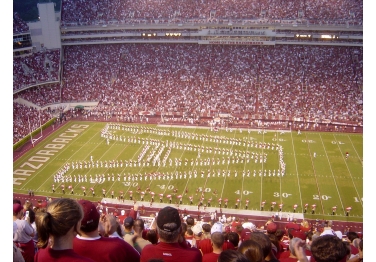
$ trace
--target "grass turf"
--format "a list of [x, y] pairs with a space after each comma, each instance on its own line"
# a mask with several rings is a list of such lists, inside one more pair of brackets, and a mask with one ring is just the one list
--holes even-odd
[[[65, 196], [95, 200], [101, 200], [104, 188], [108, 198], [114, 190], [114, 197], [120, 197], [120, 191], [124, 191], [124, 198], [129, 199], [131, 190], [134, 200], [141, 200], [141, 192], [145, 192], [143, 201], [151, 201], [151, 191], [155, 193], [154, 200], [159, 202], [159, 194], [163, 194], [163, 202], [170, 203], [166, 195], [171, 195], [172, 203], [179, 203], [179, 194], [183, 204], [189, 204], [192, 196], [192, 205], [197, 205], [203, 196], [205, 206], [211, 198], [211, 206], [219, 206], [218, 199], [222, 197], [222, 207], [225, 207], [224, 199], [228, 199], [227, 207], [245, 209], [248, 200], [248, 210], [260, 210], [260, 202], [266, 201], [264, 210], [270, 210], [272, 202], [276, 202], [275, 211], [281, 203], [283, 212], [293, 212], [293, 205], [298, 205], [296, 212], [303, 213], [305, 204], [309, 205], [305, 217], [349, 221], [363, 222], [363, 134], [333, 133], [302, 131], [300, 135], [295, 131], [282, 133], [278, 131], [267, 130], [263, 132], [245, 129], [220, 130], [215, 132], [209, 128], [166, 126], [114, 123], [108, 130], [114, 137], [108, 141], [101, 134], [107, 123], [99, 122], [79, 122], [72, 121], [42, 141], [34, 148], [15, 161], [13, 165], [13, 192], [26, 193], [31, 189], [36, 194], [56, 197]], [[63, 176], [72, 177], [72, 181], [54, 182], [54, 175], [65, 166], [70, 166]], [[275, 148], [282, 145], [283, 159], [287, 169], [284, 175], [277, 176], [281, 166], [279, 151]], [[266, 163], [260, 163], [260, 159], [255, 163], [255, 155], [266, 155]], [[105, 176], [100, 182], [90, 181], [90, 174], [94, 180], [97, 175]], [[164, 166], [162, 162], [168, 150], [167, 142], [171, 149]], [[153, 163], [153, 158], [159, 153], [160, 165]], [[125, 162], [131, 160], [138, 164], [126, 167]], [[109, 168], [110, 161], [119, 162], [118, 166]], [[81, 160], [82, 168], [72, 168], [72, 163], [76, 166]], [[345, 210], [348, 206], [353, 208], [347, 217]], [[333, 206], [337, 206], [335, 217], [331, 215]], [[86, 175], [87, 180], [78, 181], [79, 176]], [[88, 167], [92, 156], [95, 167]], [[168, 174], [169, 178], [149, 174]], [[311, 214], [312, 204], [316, 205], [315, 213]], [[70, 196], [70, 184], [74, 190], [74, 194]], [[149, 162], [145, 160], [155, 151]], [[203, 149], [198, 158], [198, 147]], [[65, 185], [65, 195], [62, 191], [61, 185]], [[181, 158], [181, 165], [174, 162]], [[91, 193], [90, 188], [94, 188], [95, 196]], [[136, 160], [141, 156], [140, 165]], [[86, 187], [86, 197], [82, 188]], [[52, 184], [56, 190], [52, 193]], [[346, 151], [350, 155], [346, 159]], [[107, 160], [107, 168], [103, 165]]]

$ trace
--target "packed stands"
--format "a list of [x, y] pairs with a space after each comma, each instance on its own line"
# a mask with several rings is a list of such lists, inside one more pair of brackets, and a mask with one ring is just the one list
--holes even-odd
[[60, 52], [59, 48], [54, 50], [44, 50], [37, 52], [35, 52], [29, 55], [20, 57], [13, 57], [13, 91], [21, 90], [21, 89], [36, 85], [39, 85], [48, 82], [55, 82], [59, 81], [60, 59]]
[[362, 48], [348, 47], [308, 46], [276, 46], [272, 47], [252, 46], [203, 46], [190, 44], [120, 44], [116, 45], [70, 46], [64, 49], [65, 56], [64, 81], [62, 95], [62, 101], [99, 101], [106, 105], [115, 105], [119, 110], [124, 109], [128, 111], [181, 112], [212, 114], [220, 113], [261, 115], [265, 118], [282, 115], [285, 119], [300, 118], [339, 121], [362, 122], [362, 90], [357, 83], [362, 83], [362, 60], [353, 61], [354, 52], [362, 58]]
[[14, 13], [13, 16], [13, 34], [18, 34], [25, 33], [29, 31], [29, 27], [25, 21], [20, 17], [18, 13]]
[[166, 0], [162, 1], [158, 0], [139, 0], [135, 1], [131, 0], [122, 1], [118, 0], [112, 0], [104, 2], [99, 0], [93, 1], [84, 0], [80, 1], [69, 0], [62, 3], [62, 18], [63, 26], [76, 25], [83, 25], [117, 23], [140, 23], [144, 22], [153, 23], [163, 23], [172, 22], [181, 23], [191, 21], [198, 23], [217, 23], [224, 19], [229, 19], [252, 23], [252, 20], [263, 18], [263, 22], [279, 22], [284, 19], [289, 20], [305, 19], [311, 23], [318, 24], [345, 24], [345, 22], [361, 25], [363, 18], [363, 1], [351, 0], [340, 1], [334, 0], [327, 1], [319, 0], [302, 1], [294, 0], [290, 1], [256, 0], [228, 0], [224, 1], [210, 0], [204, 1]]

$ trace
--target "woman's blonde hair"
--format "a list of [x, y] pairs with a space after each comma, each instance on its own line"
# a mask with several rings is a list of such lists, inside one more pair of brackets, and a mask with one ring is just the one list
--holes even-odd
[[[50, 236], [59, 237], [66, 235], [67, 233], [73, 226], [76, 227], [79, 221], [81, 221], [83, 217], [83, 211], [81, 205], [75, 200], [67, 198], [60, 198], [52, 201], [48, 205], [46, 212], [37, 212], [35, 221], [38, 234], [38, 241], [37, 246], [40, 248], [45, 248], [48, 244]], [[75, 228], [76, 232], [79, 228]]]

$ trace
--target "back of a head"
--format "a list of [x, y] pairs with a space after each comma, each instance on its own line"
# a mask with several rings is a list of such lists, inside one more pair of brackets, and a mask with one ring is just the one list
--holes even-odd
[[188, 226], [188, 228], [191, 227], [195, 226], [194, 225], [194, 218], [192, 217], [187, 217], [186, 222], [186, 223]]
[[78, 202], [82, 207], [84, 216], [82, 218], [80, 230], [87, 233], [95, 231], [99, 230], [98, 229], [99, 222], [100, 218], [100, 215], [96, 208], [96, 207], [91, 201], [85, 200], [79, 200]]
[[317, 238], [312, 242], [311, 247], [312, 256], [313, 256], [316, 262], [333, 262], [346, 261], [347, 249], [345, 245], [342, 240], [340, 240], [337, 236], [329, 235], [324, 235]]
[[263, 262], [264, 260], [264, 256], [263, 251], [261, 247], [256, 241], [252, 240], [244, 240], [246, 241], [242, 242], [238, 249], [239, 252], [243, 254], [247, 257], [249, 261], [256, 262]]
[[153, 229], [149, 229], [151, 230], [148, 230], [146, 236], [147, 240], [151, 242], [153, 244], [157, 244], [158, 242], [158, 238], [157, 231]]
[[256, 241], [261, 247], [263, 251], [264, 258], [266, 258], [269, 254], [272, 248], [272, 246], [271, 241], [267, 235], [261, 232], [253, 232], [251, 235], [250, 239]]
[[206, 223], [207, 224], [203, 224], [202, 226], [202, 230], [203, 228], [204, 233], [210, 233], [211, 229], [211, 225]]
[[134, 231], [140, 235], [142, 235], [142, 231], [143, 231], [145, 227], [144, 225], [144, 221], [141, 219], [135, 219], [134, 222], [133, 227]]
[[179, 213], [177, 209], [169, 206], [167, 206], [160, 210], [156, 219], [157, 227], [157, 231], [161, 242], [172, 243], [177, 242], [179, 236], [181, 231], [181, 222]]
[[[58, 238], [66, 235], [69, 230], [73, 227], [77, 226], [79, 221], [83, 218], [83, 211], [81, 207], [76, 200], [71, 199], [67, 198], [59, 198], [54, 200], [49, 204], [47, 208], [47, 212], [38, 212], [36, 215], [36, 224], [38, 235], [38, 247], [45, 248], [48, 244], [50, 236], [55, 236], [53, 237]], [[78, 232], [78, 228], [75, 228], [75, 231]]]
[[353, 243], [353, 240], [359, 237], [357, 233], [352, 231], [351, 231], [346, 234], [347, 236], [351, 243], [352, 241]]
[[240, 238], [239, 240], [239, 235], [235, 232], [230, 232], [229, 234], [228, 232], [227, 238], [228, 236], [228, 241], [232, 243], [235, 246], [233, 247], [238, 247], [239, 242]]
[[222, 248], [222, 246], [224, 242], [224, 235], [222, 233], [218, 232], [215, 232], [211, 234], [211, 241], [216, 248]]
[[243, 254], [237, 251], [229, 249], [222, 251], [219, 256], [217, 262], [249, 262], [248, 258]]

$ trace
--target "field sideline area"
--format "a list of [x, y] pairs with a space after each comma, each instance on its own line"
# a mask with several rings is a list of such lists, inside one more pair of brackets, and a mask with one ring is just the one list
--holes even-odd
[[[297, 205], [295, 213], [303, 213], [305, 218], [363, 222], [363, 134], [352, 133], [318, 132], [305, 131], [301, 132], [228, 128], [214, 129], [195, 126], [166, 126], [150, 124], [110, 123], [82, 121], [70, 121], [37, 144], [33, 149], [27, 151], [13, 163], [13, 192], [27, 194], [30, 189], [37, 195], [56, 197], [63, 196], [88, 199], [94, 201], [112, 197], [120, 199], [150, 202], [158, 202], [197, 206], [201, 203], [205, 206], [260, 211], [264, 201], [264, 212], [270, 212], [272, 203], [276, 202], [273, 211], [278, 211], [281, 203], [283, 212], [294, 212], [293, 207]], [[336, 213], [332, 216], [332, 206], [337, 206]], [[346, 216], [347, 207], [351, 207], [351, 212]], [[313, 215], [312, 205], [317, 205]], [[65, 193], [61, 190], [64, 184]], [[306, 212], [304, 206], [308, 204]]]

